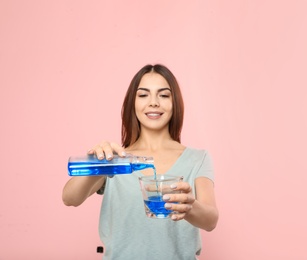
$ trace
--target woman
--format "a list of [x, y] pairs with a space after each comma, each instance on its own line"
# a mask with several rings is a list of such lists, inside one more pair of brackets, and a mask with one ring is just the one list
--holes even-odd
[[101, 209], [99, 230], [101, 239], [106, 249], [103, 259], [181, 259], [185, 260], [194, 259], [200, 254], [201, 244], [199, 228], [208, 231], [214, 230], [218, 220], [218, 212], [215, 201], [212, 166], [208, 153], [204, 150], [197, 150], [180, 144], [180, 137], [183, 121], [183, 102], [179, 86], [176, 79], [170, 70], [164, 66], [158, 65], [146, 65], [133, 78], [127, 91], [122, 108], [122, 146], [104, 141], [90, 150], [88, 154], [96, 154], [98, 158], [112, 159], [114, 152], [124, 157], [126, 153], [142, 156], [153, 157], [157, 173], [184, 176], [184, 181], [176, 184], [174, 189], [182, 192], [178, 194], [164, 195], [165, 208], [180, 212], [169, 219], [163, 220], [146, 218], [138, 180], [138, 176], [154, 174], [151, 169], [136, 172], [126, 175], [116, 175], [112, 178], [98, 176], [92, 177], [73, 177], [68, 181], [63, 190], [63, 202], [69, 206], [77, 206], [81, 204], [91, 195], [103, 188], [104, 195]]

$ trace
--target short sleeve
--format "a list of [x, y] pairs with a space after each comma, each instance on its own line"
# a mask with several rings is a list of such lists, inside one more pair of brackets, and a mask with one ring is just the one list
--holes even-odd
[[96, 193], [99, 195], [103, 195], [105, 190], [107, 179], [106, 179], [102, 185], [100, 189], [98, 189]]
[[213, 163], [211, 157], [207, 151], [205, 150], [201, 150], [200, 153], [199, 163], [199, 167], [196, 173], [195, 179], [196, 178], [200, 177], [204, 177], [208, 178], [214, 182], [214, 174]]

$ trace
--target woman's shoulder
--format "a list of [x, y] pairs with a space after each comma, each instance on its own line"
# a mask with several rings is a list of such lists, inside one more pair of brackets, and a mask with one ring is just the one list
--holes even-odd
[[195, 160], [199, 160], [210, 159], [210, 155], [207, 149], [200, 148], [196, 148], [188, 146], [187, 146], [184, 151], [183, 154], [188, 157], [190, 158], [194, 158]]
[[184, 149], [188, 152], [198, 154], [207, 154], [208, 152], [208, 150], [203, 148], [195, 148], [190, 146], [186, 146], [186, 149]]

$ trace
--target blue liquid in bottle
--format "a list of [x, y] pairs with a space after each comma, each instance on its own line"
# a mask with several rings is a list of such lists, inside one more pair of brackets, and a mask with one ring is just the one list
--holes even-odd
[[104, 159], [99, 161], [95, 155], [87, 155], [89, 156], [74, 157], [70, 157], [68, 163], [68, 174], [71, 176], [90, 176], [107, 175], [126, 174], [130, 174], [134, 171], [142, 170], [148, 168], [154, 168], [153, 159], [150, 157], [142, 157], [129, 155], [125, 157], [119, 157], [115, 155], [112, 160], [108, 160]]

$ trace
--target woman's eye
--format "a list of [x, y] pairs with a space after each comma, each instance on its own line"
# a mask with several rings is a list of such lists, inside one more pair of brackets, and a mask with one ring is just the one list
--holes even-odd
[[165, 98], [169, 98], [171, 96], [167, 94], [161, 94], [160, 97]]
[[142, 98], [143, 97], [147, 97], [149, 95], [145, 94], [140, 94], [137, 96]]

